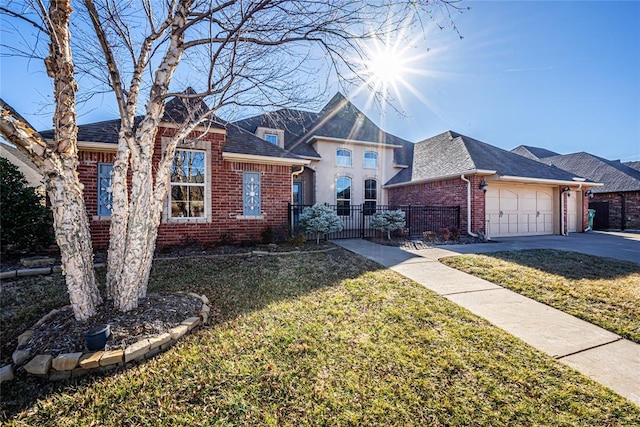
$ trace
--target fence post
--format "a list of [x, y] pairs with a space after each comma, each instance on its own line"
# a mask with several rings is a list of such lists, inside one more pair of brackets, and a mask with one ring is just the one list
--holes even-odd
[[363, 240], [365, 237], [365, 204], [361, 204], [361, 231], [360, 236]]
[[411, 237], [412, 233], [412, 225], [413, 227], [412, 220], [412, 205], [409, 205], [408, 210], [408, 219], [406, 220], [407, 226], [408, 224], [409, 234]]
[[292, 211], [292, 206], [291, 202], [289, 202], [287, 203], [288, 207], [288, 221], [290, 229], [290, 235], [293, 236], [294, 230], [293, 218]]

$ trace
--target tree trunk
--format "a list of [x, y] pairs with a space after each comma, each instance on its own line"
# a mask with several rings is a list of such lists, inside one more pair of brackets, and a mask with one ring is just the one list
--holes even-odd
[[75, 170], [66, 169], [61, 171], [59, 175], [49, 180], [47, 184], [47, 191], [52, 207], [56, 240], [61, 252], [61, 259], [70, 300], [76, 320], [83, 321], [95, 315], [97, 306], [103, 302], [96, 284], [93, 261], [91, 238], [82, 192]]

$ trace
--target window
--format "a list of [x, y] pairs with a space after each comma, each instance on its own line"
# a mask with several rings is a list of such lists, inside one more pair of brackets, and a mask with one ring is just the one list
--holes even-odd
[[112, 212], [112, 183], [113, 163], [98, 163], [98, 192], [97, 197], [98, 201], [97, 212], [98, 216], [110, 216]]
[[243, 216], [259, 216], [261, 213], [261, 193], [260, 172], [243, 172]]
[[205, 217], [205, 186], [206, 164], [205, 160], [206, 156], [204, 151], [188, 150], [177, 150], [171, 167], [171, 174], [170, 183], [171, 187], [170, 196], [171, 218], [201, 218]]
[[374, 169], [378, 167], [378, 156], [376, 152], [365, 152], [364, 155], [363, 166], [366, 168], [374, 168]]
[[377, 198], [377, 182], [374, 178], [365, 180], [364, 203], [364, 215], [371, 215], [376, 212]]
[[278, 135], [276, 134], [271, 134], [267, 133], [264, 138], [266, 141], [274, 145], [278, 145]]
[[346, 166], [350, 166], [352, 165], [351, 156], [351, 152], [348, 150], [342, 149], [338, 149], [336, 152], [336, 161], [337, 165]]
[[338, 177], [336, 184], [336, 194], [337, 214], [343, 216], [350, 216], [351, 187], [351, 179], [347, 177]]

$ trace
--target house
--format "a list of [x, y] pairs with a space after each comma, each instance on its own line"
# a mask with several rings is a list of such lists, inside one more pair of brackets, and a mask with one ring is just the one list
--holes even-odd
[[[287, 203], [291, 200], [292, 170], [306, 165], [310, 162], [235, 126], [217, 118], [195, 129], [178, 147], [172, 168], [170, 188], [158, 233], [157, 245], [179, 245], [193, 241], [206, 242], [259, 240], [263, 231], [280, 227], [287, 223]], [[78, 126], [79, 177], [84, 186], [84, 197], [89, 216], [94, 248], [103, 248], [108, 245], [111, 208], [111, 174], [117, 145], [120, 119], [82, 125]], [[168, 138], [176, 133], [179, 124], [187, 119], [186, 108], [181, 99], [174, 98], [166, 104], [165, 113], [156, 135], [154, 155], [156, 161], [160, 160], [162, 149]], [[53, 139], [53, 130], [41, 132], [44, 139]], [[208, 109], [202, 102], [198, 108]]]
[[20, 172], [24, 175], [29, 186], [35, 188], [37, 193], [44, 196], [45, 192], [44, 180], [40, 171], [29, 158], [13, 146], [6, 143], [0, 142], [0, 156], [6, 159], [18, 168]]
[[586, 192], [596, 184], [577, 175], [504, 150], [452, 131], [448, 131], [415, 144], [411, 164], [385, 184], [390, 204], [399, 205], [413, 204], [447, 206], [462, 206], [461, 228], [470, 234], [481, 233], [491, 237], [561, 234], [583, 231], [587, 226], [587, 213]]
[[640, 161], [632, 161], [630, 162], [623, 162], [624, 165], [632, 168], [636, 170], [640, 171]]
[[347, 215], [350, 206], [364, 205], [374, 210], [376, 205], [386, 205], [388, 201], [383, 185], [408, 165], [413, 143], [385, 132], [381, 129], [339, 92], [317, 113], [288, 109], [283, 109], [234, 122], [238, 126], [310, 162], [294, 172], [293, 187], [293, 203], [300, 205], [323, 203], [338, 206], [338, 214]]
[[[537, 161], [563, 169], [593, 181], [602, 182], [602, 186], [592, 188], [589, 200], [589, 208], [595, 209], [594, 228], [599, 229], [615, 228], [620, 229], [640, 229], [640, 170], [635, 169], [631, 166], [640, 162], [631, 163], [631, 165], [609, 160], [584, 152], [562, 155], [550, 152], [537, 152], [542, 156], [536, 156]], [[522, 146], [512, 150], [519, 153], [523, 151]]]

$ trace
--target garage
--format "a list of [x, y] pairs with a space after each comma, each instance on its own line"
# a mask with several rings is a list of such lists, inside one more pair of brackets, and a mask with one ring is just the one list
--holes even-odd
[[552, 187], [528, 185], [508, 185], [492, 183], [486, 191], [486, 213], [487, 227], [490, 237], [524, 236], [531, 235], [546, 235], [554, 233], [554, 192]]

